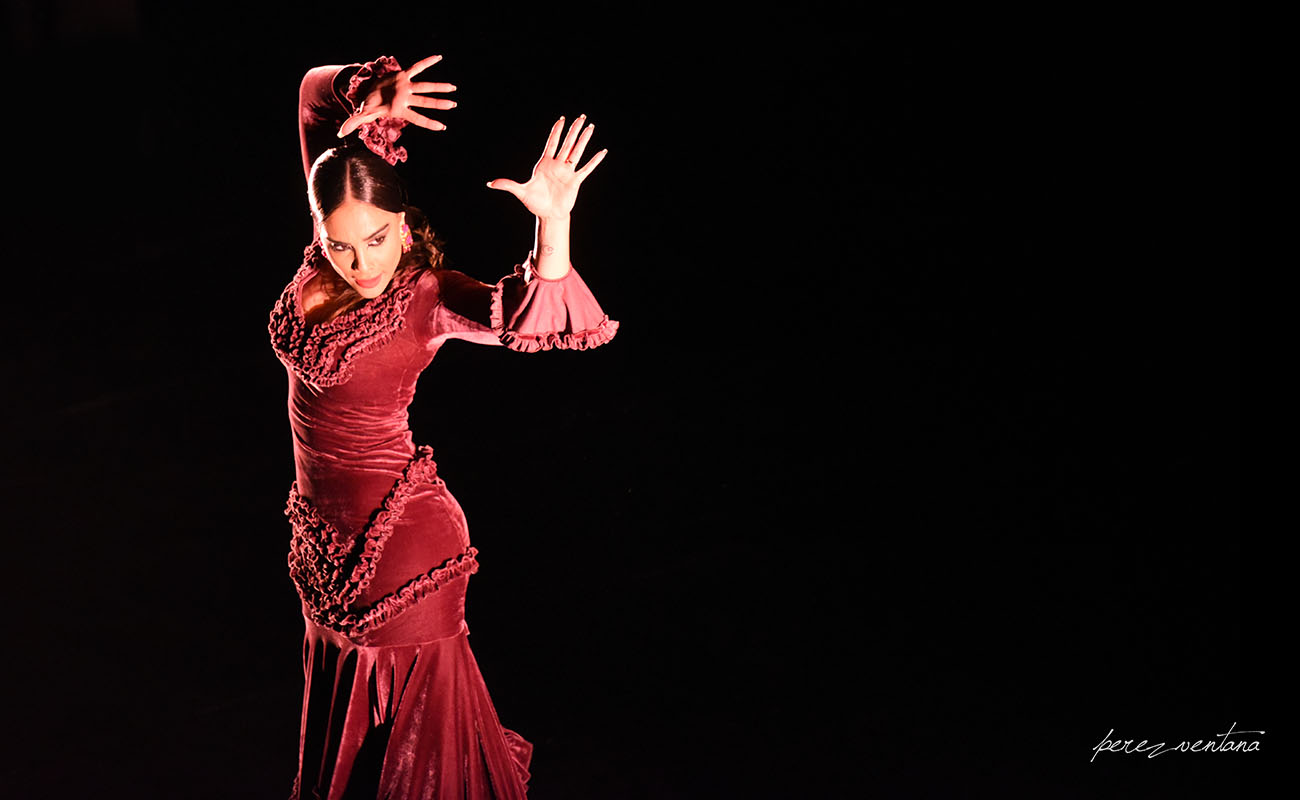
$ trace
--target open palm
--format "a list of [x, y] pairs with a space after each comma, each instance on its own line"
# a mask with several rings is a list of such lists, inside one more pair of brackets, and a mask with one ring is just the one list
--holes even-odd
[[585, 115], [581, 115], [572, 124], [562, 143], [560, 137], [564, 122], [563, 116], [552, 127], [542, 155], [533, 169], [531, 178], [523, 185], [509, 179], [499, 178], [487, 183], [489, 188], [510, 192], [520, 200], [531, 213], [540, 218], [558, 218], [568, 216], [574, 206], [580, 184], [604, 158], [608, 149], [596, 153], [580, 170], [576, 167], [594, 130], [594, 125], [584, 127]]
[[430, 130], [444, 130], [448, 127], [441, 122], [416, 112], [416, 108], [447, 110], [455, 108], [457, 104], [452, 100], [427, 96], [421, 93], [445, 93], [455, 91], [455, 85], [442, 82], [412, 81], [415, 76], [442, 59], [442, 55], [434, 55], [421, 60], [407, 70], [387, 74], [377, 81], [363, 102], [360, 110], [345, 121], [338, 132], [340, 138], [346, 136], [363, 124], [385, 117], [403, 120]]

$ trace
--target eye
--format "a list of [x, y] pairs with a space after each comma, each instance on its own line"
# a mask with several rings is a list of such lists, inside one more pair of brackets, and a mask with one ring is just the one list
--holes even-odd
[[333, 242], [329, 245], [334, 252], [345, 252], [350, 249], [348, 245]]
[[382, 235], [378, 237], [371, 241], [371, 246], [378, 246], [382, 244], [386, 239], [386, 235]]

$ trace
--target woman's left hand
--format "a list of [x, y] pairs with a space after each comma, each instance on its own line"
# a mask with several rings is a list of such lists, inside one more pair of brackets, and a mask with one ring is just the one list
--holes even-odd
[[457, 107], [457, 103], [448, 99], [429, 97], [422, 93], [443, 93], [456, 91], [456, 87], [449, 83], [412, 81], [414, 77], [442, 59], [442, 55], [434, 55], [421, 60], [408, 69], [386, 74], [378, 79], [363, 102], [360, 110], [347, 118], [337, 133], [339, 138], [345, 137], [363, 124], [385, 117], [400, 119], [430, 130], [444, 130], [448, 127], [443, 123], [415, 111], [416, 108], [447, 110]]
[[531, 177], [524, 185], [503, 177], [486, 183], [489, 188], [510, 192], [520, 200], [531, 213], [540, 218], [549, 219], [565, 218], [569, 215], [574, 205], [580, 184], [604, 158], [608, 149], [597, 152], [580, 170], [576, 167], [594, 130], [594, 125], [583, 127], [586, 115], [582, 115], [573, 122], [562, 143], [559, 140], [564, 121], [563, 116], [553, 125], [542, 156], [533, 169]]

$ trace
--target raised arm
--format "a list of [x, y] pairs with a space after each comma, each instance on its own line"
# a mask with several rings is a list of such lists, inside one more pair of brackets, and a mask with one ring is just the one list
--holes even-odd
[[309, 175], [311, 166], [321, 153], [339, 143], [339, 138], [356, 132], [369, 147], [393, 163], [406, 159], [406, 150], [394, 144], [402, 128], [409, 122], [430, 130], [446, 130], [445, 124], [416, 112], [416, 108], [449, 110], [457, 105], [452, 100], [425, 96], [425, 93], [456, 91], [456, 87], [449, 83], [413, 81], [414, 76], [441, 60], [440, 54], [420, 60], [408, 70], [403, 70], [395, 59], [384, 57], [362, 64], [320, 66], [308, 71], [300, 84], [299, 103], [300, 144], [305, 176]]
[[456, 271], [438, 270], [436, 301], [420, 321], [419, 333], [432, 345], [451, 337], [486, 344], [501, 344], [521, 352], [561, 349], [588, 350], [608, 342], [617, 332], [619, 323], [609, 318], [569, 260], [569, 236], [572, 212], [580, 184], [605, 157], [607, 150], [600, 151], [583, 166], [578, 166], [595, 126], [585, 126], [585, 115], [578, 117], [562, 140], [564, 118], [560, 118], [552, 127], [541, 156], [528, 182], [521, 184], [509, 179], [495, 179], [487, 187], [511, 193], [535, 216], [535, 248], [517, 269], [492, 287]]
[[569, 245], [570, 219], [580, 185], [607, 155], [607, 149], [599, 151], [581, 169], [577, 166], [594, 131], [594, 124], [583, 129], [587, 117], [583, 113], [571, 125], [567, 134], [561, 142], [564, 120], [561, 116], [552, 127], [541, 157], [535, 165], [530, 179], [523, 185], [509, 179], [496, 179], [487, 183], [487, 187], [512, 193], [535, 217], [535, 247], [533, 253], [537, 275], [548, 280], [562, 278], [569, 269]]
[[361, 68], [361, 64], [320, 66], [309, 70], [301, 81], [299, 95], [299, 122], [300, 144], [305, 176], [309, 175], [311, 165], [321, 153], [340, 142], [336, 132], [352, 112], [345, 99], [349, 80]]

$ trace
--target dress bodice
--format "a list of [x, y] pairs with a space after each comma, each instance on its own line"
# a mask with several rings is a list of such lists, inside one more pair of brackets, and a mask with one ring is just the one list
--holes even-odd
[[355, 510], [374, 507], [417, 451], [407, 419], [418, 379], [446, 340], [459, 339], [526, 352], [553, 349], [590, 349], [611, 339], [619, 326], [604, 313], [574, 268], [560, 279], [544, 279], [533, 272], [531, 255], [495, 285], [486, 285], [457, 270], [399, 270], [381, 295], [328, 321], [309, 327], [302, 310], [302, 286], [318, 271], [332, 268], [315, 242], [305, 250], [304, 261], [272, 307], [268, 327], [273, 349], [289, 375], [288, 405], [299, 493], [308, 498], [320, 497], [323, 509], [337, 503], [334, 521], [340, 528], [356, 530], [364, 523]]
[[[435, 351], [411, 335], [408, 316], [427, 310], [430, 294], [436, 293], [436, 282], [428, 272], [399, 271], [383, 294], [327, 322], [309, 327], [302, 312], [302, 286], [320, 268], [313, 247], [273, 308], [270, 329], [273, 348], [289, 374], [288, 407], [300, 482], [311, 485], [316, 462], [324, 458], [334, 465], [350, 463], [360, 468], [399, 468], [414, 452], [407, 415], [419, 374], [430, 363]], [[413, 303], [421, 293], [421, 303]]]

